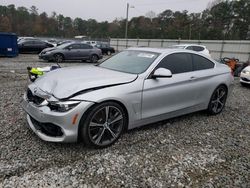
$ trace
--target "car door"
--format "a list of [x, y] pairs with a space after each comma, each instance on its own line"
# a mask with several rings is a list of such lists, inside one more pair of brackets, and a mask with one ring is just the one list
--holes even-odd
[[89, 59], [91, 55], [93, 48], [91, 45], [85, 44], [81, 44], [81, 59]]
[[33, 41], [34, 51], [35, 52], [39, 53], [40, 52], [45, 48], [45, 43], [42, 41]]
[[196, 101], [197, 104], [208, 103], [206, 102], [210, 100], [211, 94], [215, 88], [214, 87], [214, 83], [213, 79], [215, 78], [213, 77], [218, 75], [214, 72], [214, 68], [215, 64], [213, 62], [206, 58], [200, 55], [196, 54], [192, 54], [193, 67], [194, 71], [194, 78], [192, 82], [197, 86], [199, 87], [198, 91], [195, 93], [194, 94]]
[[20, 51], [25, 52], [34, 52], [34, 48], [33, 41], [26, 41], [21, 44], [21, 48], [22, 50]]
[[166, 56], [157, 66], [155, 69], [160, 68], [165, 68], [170, 70], [173, 74], [171, 78], [158, 78], [156, 79], [148, 77], [144, 82], [144, 85], [142, 97], [142, 118], [146, 118], [161, 115], [166, 113], [175, 112], [180, 110], [187, 109], [196, 105], [196, 99], [194, 94], [200, 89], [194, 84], [193, 79], [196, 79], [193, 71], [192, 58], [191, 54], [187, 53], [175, 53]]
[[82, 59], [81, 58], [81, 44], [71, 44], [71, 45], [67, 47], [66, 51], [66, 55], [67, 59], [76, 60]]

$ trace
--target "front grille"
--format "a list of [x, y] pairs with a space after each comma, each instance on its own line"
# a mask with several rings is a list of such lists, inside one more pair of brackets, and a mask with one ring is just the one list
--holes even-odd
[[27, 98], [29, 102], [32, 102], [38, 105], [40, 105], [45, 99], [42, 98], [38, 96], [34, 95], [33, 94], [29, 88], [27, 91]]
[[63, 136], [63, 133], [60, 127], [54, 124], [50, 123], [42, 123], [36, 120], [30, 116], [31, 121], [34, 126], [37, 130], [39, 130], [44, 134], [48, 136], [55, 137], [59, 137]]
[[250, 82], [250, 80], [246, 78], [242, 77], [241, 78], [242, 80], [248, 82]]

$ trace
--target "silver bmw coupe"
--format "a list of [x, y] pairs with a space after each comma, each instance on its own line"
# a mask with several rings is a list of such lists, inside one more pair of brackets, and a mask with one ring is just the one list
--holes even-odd
[[123, 131], [154, 122], [178, 116], [197, 111], [204, 110], [211, 114], [217, 114], [221, 112], [225, 105], [227, 97], [230, 92], [233, 81], [233, 77], [229, 68], [204, 55], [192, 51], [176, 49], [133, 48], [129, 48], [108, 59], [100, 64], [96, 65], [82, 66], [63, 68], [50, 72], [39, 78], [33, 83], [29, 85], [21, 104], [27, 115], [28, 126], [42, 139], [46, 141], [57, 142], [75, 142], [82, 139], [86, 145], [102, 148], [110, 145], [117, 141]]

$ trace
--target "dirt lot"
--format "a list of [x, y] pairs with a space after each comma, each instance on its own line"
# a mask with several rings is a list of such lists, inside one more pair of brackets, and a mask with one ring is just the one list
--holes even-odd
[[[208, 116], [204, 111], [153, 124], [125, 133], [117, 143], [111, 147], [101, 150], [87, 149], [82, 143], [70, 144], [60, 144], [44, 142], [28, 129], [24, 113], [20, 106], [20, 101], [27, 83], [26, 66], [45, 66], [50, 64], [38, 61], [37, 55], [21, 55], [16, 58], [0, 58], [0, 90], [1, 94], [0, 107], [0, 187], [63, 187], [67, 186], [78, 187], [203, 187], [250, 187], [250, 88], [244, 88], [240, 86], [238, 79], [235, 80], [235, 88], [227, 102], [226, 109], [218, 116]], [[72, 62], [62, 63], [63, 66], [72, 66], [88, 63]]]

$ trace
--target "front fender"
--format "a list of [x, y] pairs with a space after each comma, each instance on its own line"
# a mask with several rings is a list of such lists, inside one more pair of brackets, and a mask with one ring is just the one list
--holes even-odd
[[[142, 92], [143, 80], [137, 80], [133, 82], [132, 83], [114, 86], [92, 91], [75, 96], [70, 99], [77, 100], [81, 100], [90, 101], [96, 103], [100, 103], [108, 101], [116, 101], [119, 103], [123, 104], [126, 109], [128, 113], [129, 119], [129, 124], [131, 125], [136, 121], [141, 119], [141, 110]], [[128, 129], [130, 128], [129, 126]]]

